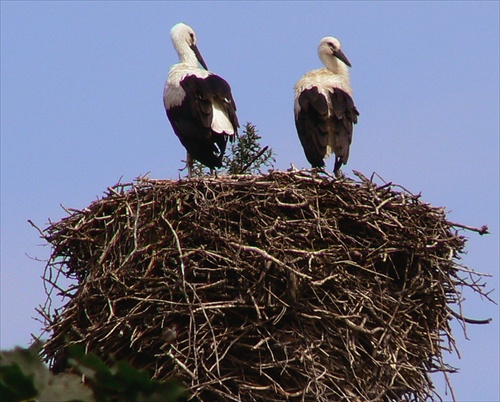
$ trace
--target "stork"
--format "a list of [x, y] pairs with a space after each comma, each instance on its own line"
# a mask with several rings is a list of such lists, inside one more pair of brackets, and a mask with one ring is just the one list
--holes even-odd
[[348, 68], [352, 65], [342, 51], [339, 40], [333, 37], [324, 37], [320, 42], [318, 48], [318, 55], [326, 68], [313, 70], [302, 76], [295, 86], [294, 112], [296, 129], [307, 159], [313, 168], [324, 168], [326, 158], [335, 153], [334, 173], [337, 178], [341, 176], [340, 167], [348, 161], [353, 131], [353, 124], [357, 123], [358, 112], [353, 101]]
[[172, 65], [167, 78], [164, 90], [163, 101], [167, 115], [175, 133], [187, 151], [187, 157], [188, 177], [192, 176], [193, 158], [212, 170], [222, 166], [222, 160], [228, 139], [233, 141], [239, 125], [236, 113], [236, 107], [229, 84], [219, 76], [208, 71], [207, 66], [198, 49], [196, 37], [194, 30], [184, 23], [178, 23], [172, 27], [170, 34], [174, 47], [179, 55], [179, 63]]

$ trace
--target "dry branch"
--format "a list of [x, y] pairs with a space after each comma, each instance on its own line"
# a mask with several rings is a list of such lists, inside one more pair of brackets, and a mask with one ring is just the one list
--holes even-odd
[[303, 171], [173, 181], [141, 179], [131, 184], [118, 184], [108, 189], [105, 197], [49, 226], [42, 234], [54, 249], [45, 274], [49, 284], [60, 273], [76, 280], [79, 286], [62, 291], [69, 297], [66, 305], [57, 312], [43, 311], [50, 337], [43, 352], [56, 372], [66, 369], [65, 345], [76, 342], [106, 358], [126, 359], [139, 368], [147, 368], [155, 378], [180, 377], [192, 391], [195, 401], [340, 401], [438, 400], [427, 373], [455, 371], [444, 363], [442, 352], [455, 345], [449, 324], [453, 316], [472, 323], [450, 307], [461, 307], [462, 296], [457, 283], [484, 295], [481, 275], [459, 265], [456, 261], [464, 250], [465, 240], [454, 227], [482, 232], [486, 231], [448, 222], [444, 211], [420, 201], [420, 197], [390, 183], [379, 186], [359, 174], [360, 181], [337, 180]]

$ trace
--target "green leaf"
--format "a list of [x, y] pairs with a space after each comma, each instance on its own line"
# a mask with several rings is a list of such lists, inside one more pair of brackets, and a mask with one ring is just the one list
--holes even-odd
[[187, 397], [187, 390], [178, 382], [173, 380], [164, 382], [150, 379], [147, 371], [137, 369], [125, 361], [116, 362], [110, 369], [97, 355], [91, 353], [85, 354], [83, 347], [79, 345], [72, 345], [67, 348], [70, 364], [81, 373], [87, 376], [88, 384], [83, 384], [81, 376], [76, 374], [64, 373], [53, 375], [39, 357], [40, 343], [28, 349], [17, 348], [11, 351], [0, 351], [0, 393], [2, 402], [34, 401], [41, 402], [92, 402], [96, 400], [104, 402], [110, 401], [145, 402], [178, 402], [180, 398]]
[[29, 348], [25, 349], [17, 347], [13, 350], [0, 352], [0, 390], [2, 397], [2, 401], [23, 401], [36, 399], [37, 402], [47, 402], [51, 401], [68, 402], [73, 401], [90, 402], [95, 401], [93, 391], [89, 388], [84, 386], [80, 376], [73, 374], [61, 374], [55, 375], [51, 374], [47, 366], [43, 363], [39, 354], [42, 344], [37, 342]]
[[259, 172], [265, 166], [272, 167], [275, 160], [273, 156], [273, 152], [271, 148], [267, 147], [262, 148], [259, 142], [261, 138], [255, 125], [247, 122], [244, 127], [242, 135], [237, 135], [229, 150], [228, 154], [224, 158], [224, 166], [229, 174], [243, 174], [247, 173], [254, 174]]
[[180, 397], [187, 395], [187, 391], [182, 385], [175, 381], [161, 382], [151, 379], [149, 374], [146, 371], [137, 369], [127, 362], [123, 361], [116, 362], [109, 368], [98, 356], [93, 353], [85, 354], [83, 348], [78, 345], [72, 345], [68, 347], [69, 363], [81, 373], [86, 375], [88, 379], [88, 384], [94, 392], [96, 399], [103, 402], [114, 400], [130, 402], [154, 402], [158, 401], [173, 402], [178, 401]]
[[112, 374], [107, 366], [98, 356], [93, 353], [85, 354], [84, 348], [81, 345], [73, 344], [67, 346], [68, 358], [68, 362], [82, 374], [91, 379], [99, 377], [101, 381], [106, 381], [111, 380]]
[[[17, 347], [13, 350], [3, 351], [0, 352], [0, 362], [2, 382], [2, 387], [12, 387], [12, 392], [25, 392], [30, 394], [36, 396], [41, 392], [48, 382], [50, 377], [50, 373], [47, 366], [41, 360], [38, 353], [42, 344], [37, 342], [27, 349]], [[19, 389], [22, 383], [26, 385], [26, 390]]]
[[2, 398], [2, 401], [9, 402], [31, 399], [36, 397], [38, 393], [34, 385], [34, 375], [25, 375], [17, 363], [10, 363], [9, 365], [0, 365], [0, 394]]

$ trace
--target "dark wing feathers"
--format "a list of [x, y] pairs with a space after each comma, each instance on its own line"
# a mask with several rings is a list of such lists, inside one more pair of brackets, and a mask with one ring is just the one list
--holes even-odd
[[237, 110], [235, 102], [233, 98], [229, 84], [222, 78], [214, 74], [210, 74], [206, 79], [207, 83], [211, 88], [214, 95], [214, 99], [225, 111], [232, 125], [236, 134], [239, 123], [236, 114], [236, 110]]
[[303, 91], [299, 96], [298, 102], [301, 108], [296, 118], [296, 125], [300, 140], [305, 152], [306, 157], [313, 167], [321, 167], [325, 166], [324, 159], [328, 142], [329, 128], [335, 136], [334, 147], [334, 151], [337, 157], [336, 169], [342, 164], [346, 164], [349, 156], [349, 148], [352, 141], [353, 124], [357, 123], [358, 112], [350, 95], [340, 89], [336, 88], [330, 92], [330, 98], [333, 110], [330, 118], [328, 118], [328, 105], [324, 95], [320, 93], [317, 87], [312, 87]]
[[295, 120], [297, 131], [307, 159], [312, 167], [325, 167], [324, 158], [326, 150], [328, 131], [328, 107], [327, 102], [324, 96], [320, 94], [317, 87], [312, 87], [301, 92], [298, 99], [300, 110]]
[[222, 158], [226, 147], [228, 136], [214, 132], [211, 127], [213, 118], [213, 103], [217, 102], [225, 110], [236, 133], [239, 126], [236, 114], [236, 108], [229, 84], [219, 76], [211, 74], [205, 78], [200, 78], [194, 75], [187, 75], [180, 83], [186, 95], [181, 105], [173, 107], [167, 110], [167, 115], [173, 127], [174, 131], [188, 152], [192, 157], [210, 168], [222, 167]]
[[184, 135], [191, 136], [196, 136], [202, 133], [202, 137], [205, 138], [210, 136], [210, 129], [213, 117], [213, 109], [212, 104], [213, 94], [210, 87], [205, 80], [199, 78], [194, 75], [188, 75], [179, 83], [186, 93], [186, 94], [183, 104], [189, 113], [185, 117], [192, 119], [192, 123], [195, 125], [199, 125], [200, 131], [194, 130], [184, 133]]
[[357, 123], [357, 117], [359, 114], [350, 95], [337, 88], [332, 92], [330, 92], [330, 98], [332, 103], [334, 118], [331, 119], [333, 123], [334, 130], [337, 140], [337, 146], [335, 150], [337, 162], [336, 161], [337, 170], [341, 164], [346, 164], [349, 157], [350, 144], [352, 143], [353, 125]]

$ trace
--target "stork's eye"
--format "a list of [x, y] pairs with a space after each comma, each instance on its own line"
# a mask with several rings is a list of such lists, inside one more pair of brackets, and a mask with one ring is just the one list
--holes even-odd
[[191, 42], [194, 43], [195, 41], [194, 33], [191, 32], [190, 35]]

